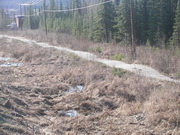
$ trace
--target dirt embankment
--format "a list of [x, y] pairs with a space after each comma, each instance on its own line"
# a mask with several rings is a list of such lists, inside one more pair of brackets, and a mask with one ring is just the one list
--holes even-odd
[[39, 135], [47, 134], [52, 135], [84, 135], [88, 134], [95, 135], [122, 135], [126, 134], [139, 135], [155, 135], [162, 134], [179, 135], [180, 117], [179, 111], [180, 105], [180, 86], [177, 84], [154, 80], [114, 69], [109, 68], [102, 64], [98, 63], [88, 62], [73, 54], [64, 53], [60, 51], [50, 48], [46, 49], [33, 45], [28, 45], [24, 46], [22, 42], [3, 38], [0, 42], [0, 57], [5, 58], [12, 58], [7, 60], [0, 59], [0, 63], [10, 65], [10, 63], [20, 63], [23, 65], [17, 66], [8, 66], [6, 67], [0, 66], [0, 134], [5, 135], [21, 134], [30, 135], [38, 134]]

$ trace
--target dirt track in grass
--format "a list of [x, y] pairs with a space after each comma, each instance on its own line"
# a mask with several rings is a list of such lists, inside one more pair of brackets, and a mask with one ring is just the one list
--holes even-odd
[[121, 68], [128, 71], [141, 75], [147, 77], [149, 77], [157, 79], [169, 81], [174, 82], [180, 83], [180, 81], [175, 80], [168, 77], [164, 75], [163, 75], [156, 70], [150, 67], [138, 64], [128, 64], [121, 61], [117, 61], [113, 60], [103, 59], [99, 58], [95, 55], [88, 52], [78, 51], [79, 50], [74, 50], [67, 48], [63, 47], [59, 47], [51, 45], [47, 44], [49, 43], [44, 43], [38, 42], [21, 37], [16, 37], [4, 35], [0, 35], [0, 38], [3, 37], [11, 39], [19, 40], [26, 43], [31, 44], [35, 44], [42, 47], [47, 48], [53, 48], [58, 50], [67, 52], [72, 53], [73, 53], [78, 56], [87, 60], [89, 60], [102, 63], [108, 66], [117, 68]]
[[180, 118], [179, 112], [180, 104], [179, 102], [180, 88], [179, 84], [165, 81], [148, 78], [126, 72], [120, 77], [113, 73], [112, 69], [103, 64], [85, 60], [73, 54], [60, 51], [54, 48], [43, 48], [34, 44], [27, 44], [23, 42], [11, 39], [1, 38], [0, 45], [0, 58], [12, 58], [6, 60], [0, 59], [0, 64], [21, 63], [23, 64], [20, 66], [0, 67], [0, 134], [6, 135], [21, 134], [32, 135], [36, 134], [41, 135], [45, 134], [58, 135], [87, 135], [122, 135], [126, 134], [139, 135], [178, 134], [179, 134], [179, 126]]

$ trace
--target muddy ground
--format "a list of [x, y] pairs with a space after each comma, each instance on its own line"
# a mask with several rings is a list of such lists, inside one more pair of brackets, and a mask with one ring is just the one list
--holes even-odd
[[65, 53], [51, 48], [45, 49], [32, 44], [30, 45], [19, 41], [3, 38], [0, 42], [0, 58], [12, 58], [10, 59], [0, 59], [0, 135], [17, 135], [21, 134], [28, 135], [160, 135], [164, 134], [171, 135], [176, 135], [180, 134], [180, 85], [173, 83], [146, 78], [116, 69], [107, 67], [103, 64], [86, 61], [73, 54]]

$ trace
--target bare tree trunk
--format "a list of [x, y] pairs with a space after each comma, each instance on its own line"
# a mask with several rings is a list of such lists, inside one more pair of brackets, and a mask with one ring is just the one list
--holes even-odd
[[134, 0], [130, 0], [130, 9], [131, 23], [131, 49], [132, 57], [135, 61], [136, 57], [136, 46], [134, 42]]

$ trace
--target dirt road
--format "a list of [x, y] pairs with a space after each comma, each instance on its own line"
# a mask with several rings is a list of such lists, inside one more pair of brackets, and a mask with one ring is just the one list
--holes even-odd
[[45, 48], [53, 48], [57, 49], [61, 51], [65, 51], [68, 52], [73, 53], [84, 59], [98, 62], [102, 63], [108, 66], [117, 68], [121, 68], [128, 71], [147, 77], [149, 77], [162, 80], [173, 82], [177, 82], [179, 83], [180, 81], [179, 81], [172, 79], [171, 78], [164, 75], [163, 75], [156, 70], [150, 67], [142, 65], [136, 64], [129, 64], [119, 61], [104, 59], [99, 58], [95, 55], [88, 52], [84, 52], [70, 49], [69, 48], [61, 47], [54, 46], [47, 43], [40, 43], [33, 40], [31, 40], [21, 37], [17, 37], [5, 35], [0, 35], [0, 38], [4, 37], [7, 38], [23, 41], [23, 42], [31, 44], [35, 44]]

